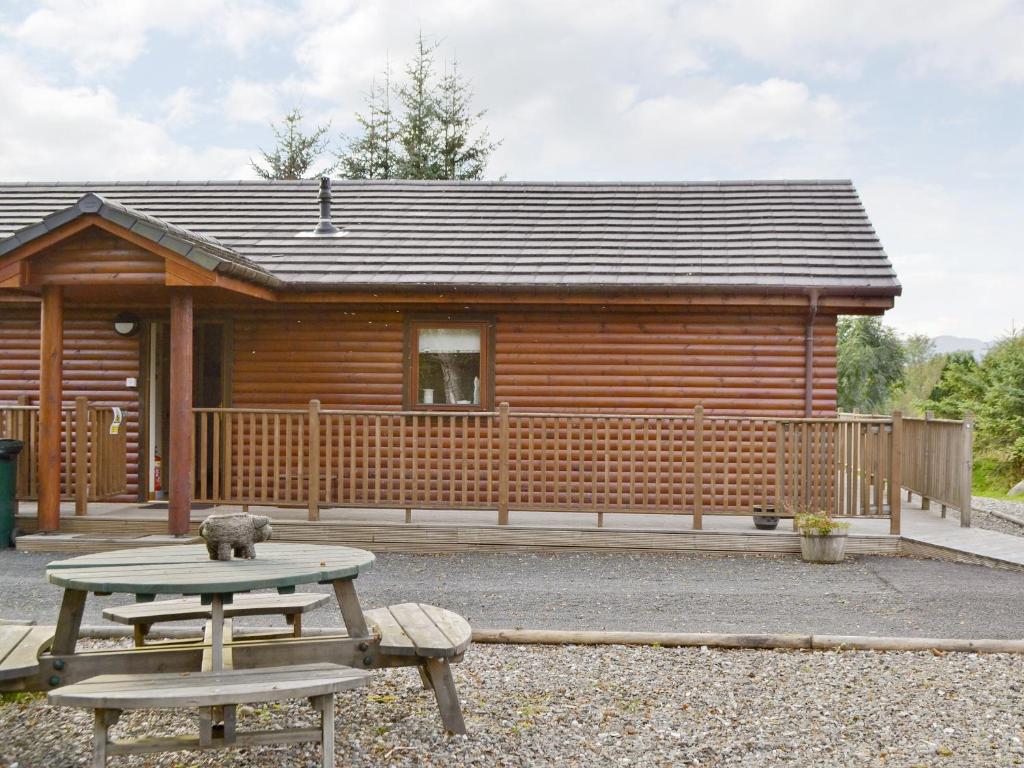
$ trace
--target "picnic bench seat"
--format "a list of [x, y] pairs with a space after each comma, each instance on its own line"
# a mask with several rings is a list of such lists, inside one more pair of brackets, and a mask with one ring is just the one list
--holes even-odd
[[40, 663], [39, 656], [49, 648], [53, 640], [55, 632], [55, 626], [41, 626], [4, 624], [0, 626], [0, 680], [12, 680], [31, 676], [39, 670]]
[[[211, 619], [211, 606], [202, 604], [200, 598], [194, 597], [117, 606], [105, 609], [102, 615], [106, 620], [133, 625], [135, 645], [140, 647], [145, 644], [145, 639], [154, 623], [203, 619]], [[296, 593], [289, 594], [245, 594], [235, 595], [232, 602], [224, 605], [224, 617], [283, 614], [295, 637], [301, 637], [302, 615], [322, 605], [331, 599], [331, 595], [323, 593]]]
[[459, 661], [471, 642], [471, 627], [464, 618], [450, 611], [430, 605], [415, 603], [405, 603], [365, 611], [365, 618], [371, 629], [380, 635], [379, 651], [382, 657], [394, 656], [400, 663], [417, 665], [424, 687], [434, 691], [444, 726], [450, 733], [465, 734], [466, 728], [450, 666], [452, 662]]
[[[51, 704], [94, 709], [94, 768], [104, 768], [110, 755], [252, 746], [301, 742], [321, 743], [323, 768], [334, 768], [334, 701], [336, 692], [366, 685], [370, 673], [330, 662], [258, 669], [140, 674], [117, 674], [101, 675], [51, 691], [47, 696]], [[143, 709], [190, 709], [198, 708], [222, 707], [222, 724], [197, 736], [153, 736], [132, 740], [111, 740], [108, 729], [115, 724], [123, 711]], [[260, 703], [307, 697], [321, 715], [320, 728], [290, 728], [271, 731], [235, 731], [236, 709], [239, 704]]]

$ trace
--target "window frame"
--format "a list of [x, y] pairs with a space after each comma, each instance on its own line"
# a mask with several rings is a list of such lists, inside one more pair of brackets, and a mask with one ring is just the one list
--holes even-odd
[[[493, 411], [494, 393], [494, 320], [489, 318], [470, 318], [460, 319], [447, 316], [435, 318], [419, 316], [405, 320], [405, 351], [403, 369], [404, 378], [403, 395], [403, 409], [409, 411], [465, 412], [470, 411]], [[480, 402], [476, 404], [423, 404], [418, 402], [419, 366], [419, 334], [422, 329], [462, 329], [480, 330]]]

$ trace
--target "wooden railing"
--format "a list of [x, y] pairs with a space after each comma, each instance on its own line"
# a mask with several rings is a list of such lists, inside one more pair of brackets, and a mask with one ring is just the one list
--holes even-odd
[[896, 415], [885, 419], [807, 419], [777, 422], [777, 479], [776, 486], [782, 509], [792, 513], [803, 511], [825, 512], [836, 517], [888, 517], [892, 519], [892, 529], [898, 532], [900, 510], [900, 447], [903, 419]]
[[924, 418], [904, 418], [904, 439], [901, 466], [902, 485], [909, 492], [921, 495], [923, 509], [929, 509], [931, 500], [941, 504], [941, 515], [945, 518], [947, 505], [959, 509], [961, 526], [969, 527], [971, 520], [973, 421], [969, 418], [962, 421], [934, 419], [929, 412]]
[[826, 511], [840, 517], [888, 517], [898, 531], [902, 419], [789, 419], [706, 416], [699, 406], [692, 415], [646, 415], [511, 412], [506, 404], [487, 412], [418, 412], [326, 410], [315, 399], [304, 409], [196, 409], [195, 498], [199, 502], [278, 506], [308, 506], [310, 519], [317, 519], [321, 507], [393, 508], [416, 509], [496, 509], [499, 523], [507, 523], [509, 510], [587, 512], [596, 514], [600, 525], [604, 513], [691, 514], [698, 529], [704, 515], [761, 514], [790, 517], [802, 511]]
[[[73, 408], [62, 408], [60, 498], [76, 501], [76, 514], [86, 514], [88, 501], [99, 501], [124, 492], [127, 486], [126, 447], [126, 425], [121, 424], [116, 434], [110, 434], [115, 415], [114, 408], [90, 405], [86, 398], [77, 398]], [[39, 407], [21, 402], [17, 404], [0, 404], [0, 437], [18, 439], [25, 444], [19, 456], [17, 475], [17, 498], [27, 500], [37, 498], [39, 481], [38, 452], [39, 430]]]

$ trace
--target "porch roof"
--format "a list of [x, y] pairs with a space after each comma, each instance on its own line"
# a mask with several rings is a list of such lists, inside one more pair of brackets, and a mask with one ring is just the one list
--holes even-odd
[[896, 296], [902, 289], [851, 181], [778, 181], [699, 183], [524, 183], [493, 182], [334, 182], [333, 221], [342, 231], [335, 236], [312, 236], [318, 217], [317, 180], [302, 181], [18, 183], [0, 183], [0, 255], [93, 204], [102, 214], [210, 268], [275, 287], [301, 290], [459, 288], [598, 290], [698, 290], [796, 293], [812, 289], [842, 295]]
[[71, 205], [48, 214], [39, 222], [25, 226], [0, 241], [0, 257], [9, 252], [67, 224], [83, 216], [97, 215], [134, 233], [153, 243], [165, 247], [207, 270], [221, 272], [277, 288], [281, 281], [255, 263], [222, 244], [214, 237], [197, 233], [113, 201], [89, 191]]

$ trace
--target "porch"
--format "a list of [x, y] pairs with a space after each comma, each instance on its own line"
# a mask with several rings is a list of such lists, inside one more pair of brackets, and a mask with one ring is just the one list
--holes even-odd
[[[900, 535], [904, 489], [918, 493], [924, 511], [932, 504], [960, 509], [959, 525], [970, 526], [971, 422], [855, 415], [802, 419], [707, 416], [699, 405], [691, 415], [551, 413], [514, 412], [503, 402], [496, 411], [348, 411], [323, 409], [315, 399], [304, 409], [195, 408], [182, 433], [192, 439], [176, 452], [191, 465], [174, 473], [192, 482], [172, 486], [169, 502], [124, 507], [136, 519], [163, 518], [171, 534], [186, 535], [193, 507], [276, 508], [275, 519], [297, 519], [296, 508], [307, 521], [413, 522], [413, 515], [427, 523], [470, 521], [506, 527], [512, 514], [533, 527], [573, 516], [600, 530], [612, 516], [643, 528], [700, 530], [713, 518], [756, 515], [789, 519], [803, 511], [822, 511]], [[123, 439], [111, 444], [108, 409], [93, 409], [81, 398], [63, 424], [61, 466], [66, 490], [76, 492], [75, 516], [86, 515], [85, 498], [98, 499], [123, 491], [124, 462]], [[32, 405], [0, 406], [0, 433], [26, 440], [19, 496], [31, 499], [39, 462], [37, 414]], [[38, 528], [48, 532], [67, 525], [66, 521], [47, 521], [44, 515]], [[94, 475], [105, 482], [85, 483]]]
[[[593, 516], [567, 512], [512, 512], [507, 526], [495, 526], [492, 512], [477, 510], [416, 510], [408, 523], [402, 509], [331, 508], [322, 510], [320, 520], [310, 523], [303, 508], [252, 507], [251, 511], [272, 516], [275, 540], [343, 544], [404, 553], [481, 552], [572, 552], [586, 551], [643, 553], [692, 552], [727, 554], [798, 555], [800, 543], [790, 523], [783, 521], [775, 531], [755, 531], [749, 515], [718, 515], [707, 518], [702, 530], [693, 530], [692, 515], [608, 513], [599, 529]], [[849, 552], [853, 554], [904, 555], [1024, 571], [1024, 538], [973, 527], [962, 527], [956, 514], [943, 515], [938, 504], [925, 506], [919, 495], [911, 494], [903, 498], [901, 535], [890, 535], [887, 518], [850, 518]], [[44, 536], [21, 536], [18, 550], [71, 553], [193, 540], [166, 536], [166, 510], [152, 504], [107, 502], [91, 505], [89, 516], [75, 516], [73, 502], [62, 504], [61, 533]], [[189, 532], [197, 537], [199, 523], [209, 514], [242, 510], [240, 506], [227, 505], [193, 510]], [[36, 530], [35, 503], [22, 503], [17, 525], [26, 533]]]

